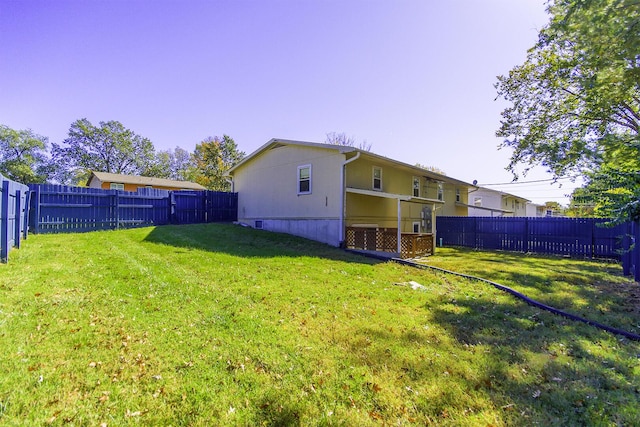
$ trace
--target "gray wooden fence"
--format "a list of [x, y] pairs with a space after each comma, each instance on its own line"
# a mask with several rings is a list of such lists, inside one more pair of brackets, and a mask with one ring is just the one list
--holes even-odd
[[206, 191], [171, 191], [155, 189], [140, 188], [135, 192], [42, 184], [29, 186], [32, 194], [31, 200], [30, 227], [34, 233], [56, 233], [83, 232], [156, 225], [236, 221], [237, 217], [237, 193]]
[[28, 232], [29, 188], [24, 185], [8, 179], [0, 175], [0, 261], [4, 263], [8, 261], [9, 252], [12, 247], [20, 247], [22, 239], [26, 239]]

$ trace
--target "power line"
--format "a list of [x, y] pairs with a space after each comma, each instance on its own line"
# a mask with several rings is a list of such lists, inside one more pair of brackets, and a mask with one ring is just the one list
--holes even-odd
[[535, 183], [546, 182], [557, 181], [565, 179], [571, 179], [571, 177], [561, 177], [559, 178], [554, 178], [538, 180], [522, 181], [513, 182], [501, 183], [497, 183], [483, 184], [483, 186], [487, 186], [492, 185], [494, 186], [499, 185], [511, 185], [520, 184]]

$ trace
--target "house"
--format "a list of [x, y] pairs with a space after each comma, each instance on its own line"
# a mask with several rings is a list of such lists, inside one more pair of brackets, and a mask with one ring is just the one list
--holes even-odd
[[191, 190], [202, 191], [207, 189], [203, 186], [194, 182], [173, 180], [161, 178], [127, 175], [92, 171], [87, 183], [87, 187], [93, 188], [112, 189], [122, 190], [135, 192], [139, 188], [151, 188], [169, 190]]
[[511, 194], [483, 187], [479, 187], [469, 190], [468, 197], [469, 202], [468, 209], [468, 216], [513, 217], [523, 217], [527, 216], [527, 209], [526, 207], [530, 200]]
[[526, 208], [526, 216], [529, 217], [542, 217], [546, 216], [547, 212], [547, 210], [546, 205], [542, 205], [533, 203], [527, 203]]
[[433, 252], [436, 228], [436, 215], [461, 215], [466, 213], [467, 194], [471, 184], [353, 147], [278, 139], [272, 139], [227, 172], [232, 181], [233, 191], [238, 193], [238, 221], [256, 228], [293, 234], [332, 245], [364, 250], [389, 252], [407, 257]]

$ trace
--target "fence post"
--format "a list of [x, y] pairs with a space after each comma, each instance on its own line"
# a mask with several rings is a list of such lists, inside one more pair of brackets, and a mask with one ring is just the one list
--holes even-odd
[[529, 252], [528, 248], [529, 244], [529, 218], [525, 216], [524, 220], [523, 235], [523, 250], [524, 254]]
[[4, 263], [8, 262], [9, 242], [9, 220], [8, 216], [9, 212], [9, 180], [2, 180], [2, 193], [0, 199], [0, 261]]
[[30, 207], [31, 191], [27, 190], [25, 194], [24, 210], [25, 210], [22, 224], [23, 230], [23, 238], [26, 240], [28, 236], [29, 221]]
[[174, 191], [169, 191], [169, 221], [172, 225], [177, 223], [176, 202]]
[[115, 217], [115, 230], [119, 229], [120, 223], [120, 215], [119, 194], [119, 190], [113, 190], [114, 192], [114, 197]]
[[633, 254], [634, 272], [634, 278], [636, 282], [640, 282], [640, 220], [634, 220], [634, 236], [635, 238]]
[[30, 212], [31, 221], [33, 232], [36, 234], [38, 234], [40, 230], [40, 204], [41, 200], [40, 199], [41, 195], [40, 190], [40, 185], [38, 185], [34, 187], [35, 189], [35, 197], [32, 198], [33, 208], [33, 212]]
[[632, 222], [628, 222], [626, 228], [625, 232], [622, 239], [622, 249], [621, 258], [623, 270], [623, 275], [627, 276], [631, 275], [631, 269], [632, 259], [630, 245], [631, 247], [631, 234], [633, 231]]
[[22, 200], [21, 199], [22, 195], [20, 190], [16, 190], [15, 197], [16, 197], [15, 208], [14, 231], [14, 246], [20, 249], [21, 243], [21, 223], [22, 225], [21, 216], [21, 212], [22, 208], [21, 204]]

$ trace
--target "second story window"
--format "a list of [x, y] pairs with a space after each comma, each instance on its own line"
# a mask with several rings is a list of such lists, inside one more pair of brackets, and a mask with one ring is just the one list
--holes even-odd
[[461, 202], [461, 196], [460, 189], [456, 189], [456, 202]]
[[482, 198], [480, 197], [475, 197], [474, 200], [474, 206], [482, 207]]
[[372, 186], [374, 190], [382, 190], [382, 169], [379, 167], [373, 167], [373, 181]]
[[438, 200], [443, 201], [444, 197], [444, 193], [443, 184], [442, 182], [438, 182], [437, 185], [437, 198]]
[[413, 196], [416, 197], [420, 197], [420, 178], [418, 177], [413, 177], [412, 192]]
[[298, 194], [311, 194], [311, 165], [304, 165], [298, 167]]

